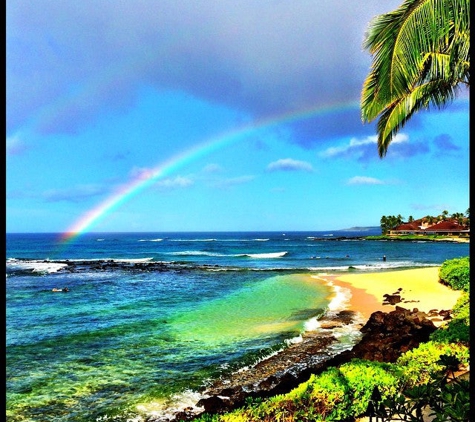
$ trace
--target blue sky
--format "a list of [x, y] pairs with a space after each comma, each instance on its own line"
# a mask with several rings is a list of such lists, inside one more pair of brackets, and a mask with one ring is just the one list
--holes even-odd
[[[8, 232], [63, 232], [80, 227], [80, 231], [172, 231], [321, 230], [378, 225], [382, 215], [423, 216], [466, 211], [469, 206], [469, 133], [468, 92], [462, 91], [458, 99], [441, 111], [432, 108], [413, 117], [390, 146], [386, 158], [378, 158], [375, 125], [361, 123], [359, 105], [362, 85], [372, 59], [362, 46], [365, 31], [372, 17], [395, 9], [402, 2], [370, 0], [363, 2], [333, 1], [224, 0], [100, 1], [62, 2], [9, 0], [6, 6], [6, 80], [7, 94], [6, 223]], [[81, 226], [86, 216], [102, 208], [102, 212]], [[115, 206], [104, 205], [115, 199]]]

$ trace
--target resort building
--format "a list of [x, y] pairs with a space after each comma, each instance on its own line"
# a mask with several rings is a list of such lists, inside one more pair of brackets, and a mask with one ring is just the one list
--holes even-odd
[[401, 224], [393, 229], [389, 230], [388, 234], [393, 236], [400, 235], [444, 235], [454, 237], [470, 237], [470, 226], [467, 224], [460, 224], [456, 219], [449, 219], [435, 222], [431, 225], [427, 219], [421, 219], [410, 222]]

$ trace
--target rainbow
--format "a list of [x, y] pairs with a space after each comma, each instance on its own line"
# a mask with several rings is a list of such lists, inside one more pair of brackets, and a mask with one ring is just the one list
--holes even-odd
[[88, 211], [63, 233], [60, 239], [64, 242], [69, 242], [89, 230], [106, 216], [144, 190], [158, 180], [185, 166], [190, 163], [215, 151], [243, 139], [258, 130], [327, 114], [359, 108], [359, 102], [354, 101], [317, 107], [291, 112], [243, 125], [208, 139], [178, 154], [159, 164], [144, 177], [142, 176], [134, 179], [119, 189], [94, 208]]

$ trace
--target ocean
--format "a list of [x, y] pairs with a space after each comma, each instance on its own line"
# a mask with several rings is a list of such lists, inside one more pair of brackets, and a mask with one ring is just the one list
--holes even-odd
[[[447, 242], [401, 242], [364, 240], [363, 236], [380, 234], [379, 227], [312, 232], [126, 233], [86, 233], [64, 242], [58, 234], [6, 234], [6, 412], [8, 421], [68, 421], [143, 420], [152, 415], [158, 420], [197, 403], [203, 388], [213, 380], [253, 364], [295, 342], [306, 330], [318, 333], [320, 317], [347, 307], [350, 292], [340, 291], [316, 278], [323, 273], [381, 271], [441, 265], [445, 260], [469, 255], [469, 244]], [[344, 350], [353, 346], [358, 337], [357, 329], [334, 333], [338, 340], [333, 350]], [[65, 288], [69, 291], [52, 292]]]

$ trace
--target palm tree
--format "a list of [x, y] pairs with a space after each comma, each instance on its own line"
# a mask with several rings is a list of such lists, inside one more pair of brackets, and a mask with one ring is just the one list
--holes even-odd
[[378, 151], [381, 158], [385, 156], [392, 139], [411, 117], [414, 113], [431, 105], [441, 108], [457, 96], [462, 86], [470, 87], [470, 0], [405, 0], [399, 8], [389, 13], [376, 16], [370, 23], [363, 45], [373, 56], [371, 69], [363, 85], [361, 101], [362, 122], [370, 122], [380, 115], [377, 125], [378, 139]]
[[399, 214], [397, 215], [399, 216], [395, 217], [395, 221], [396, 225], [400, 225], [404, 223], [404, 217]]

